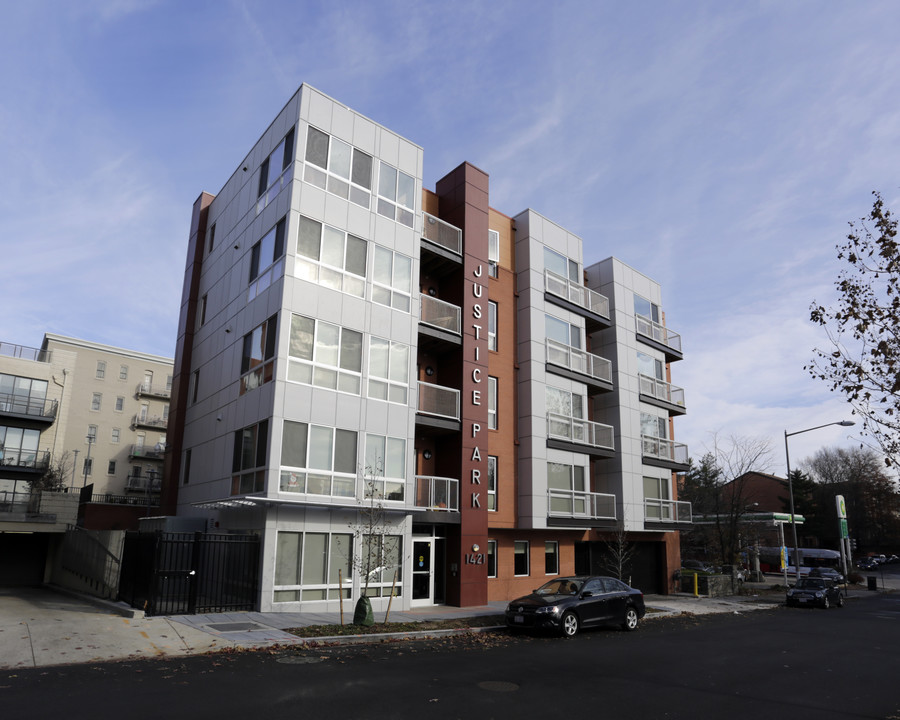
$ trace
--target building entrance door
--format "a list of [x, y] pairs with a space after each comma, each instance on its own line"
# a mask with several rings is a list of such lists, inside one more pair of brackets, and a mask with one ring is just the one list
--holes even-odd
[[434, 579], [432, 570], [434, 562], [434, 538], [417, 538], [413, 537], [412, 587], [411, 606], [430, 605], [434, 603]]

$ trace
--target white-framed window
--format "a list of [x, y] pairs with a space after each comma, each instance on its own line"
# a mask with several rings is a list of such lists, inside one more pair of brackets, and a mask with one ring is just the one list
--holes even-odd
[[664, 363], [663, 360], [655, 358], [643, 352], [637, 351], [638, 373], [649, 376], [661, 381], [665, 381]]
[[96, 379], [105, 379], [106, 371], [106, 362], [101, 360], [102, 361], [97, 361], [96, 370]]
[[285, 235], [286, 220], [282, 217], [251, 249], [248, 300], [254, 299], [282, 274], [284, 265]]
[[96, 442], [98, 430], [98, 425], [89, 425], [86, 437], [86, 442], [90, 444], [92, 442]]
[[488, 301], [488, 349], [492, 351], [497, 351], [498, 346], [497, 337], [498, 309], [497, 303], [493, 301]]
[[237, 430], [234, 434], [232, 479], [231, 495], [261, 492], [265, 487], [265, 469], [267, 465], [268, 449], [268, 420], [264, 420], [256, 424]]
[[497, 578], [497, 540], [488, 540], [487, 557], [487, 578]]
[[412, 270], [412, 261], [409, 257], [380, 246], [374, 246], [374, 256], [372, 286], [372, 301], [390, 307], [406, 312], [410, 312], [411, 304]]
[[488, 429], [498, 429], [498, 386], [496, 377], [488, 376]]
[[272, 201], [292, 178], [292, 173], [294, 153], [294, 139], [295, 131], [293, 126], [272, 153], [261, 163], [258, 187], [257, 214]]
[[549, 339], [574, 348], [581, 349], [583, 345], [582, 340], [582, 329], [578, 326], [549, 314], [545, 314], [545, 336]]
[[545, 269], [550, 271], [557, 275], [567, 279], [571, 282], [578, 284], [582, 284], [579, 280], [579, 266], [577, 262], [568, 258], [560, 253], [545, 247], [544, 250], [544, 261]]
[[555, 575], [559, 574], [559, 549], [557, 541], [545, 541], [545, 574], [550, 575]]
[[272, 380], [274, 376], [274, 363], [277, 335], [277, 315], [273, 315], [267, 320], [255, 328], [243, 338], [241, 368], [240, 395], [250, 391]]
[[288, 377], [289, 381], [331, 389], [356, 395], [360, 395], [362, 362], [362, 333], [316, 319], [294, 314], [291, 319]]
[[548, 385], [545, 387], [546, 395], [546, 407], [549, 414], [561, 416], [565, 418], [571, 418], [584, 419], [586, 402], [585, 396], [573, 393], [573, 392]]
[[410, 349], [408, 345], [372, 336], [370, 340], [368, 375], [368, 397], [405, 405], [408, 399]]
[[371, 202], [373, 160], [372, 156], [310, 125], [308, 129], [305, 162], [304, 180], [311, 184], [363, 207], [369, 210]]
[[514, 542], [514, 576], [528, 576], [530, 573], [530, 559], [529, 555], [530, 549], [528, 541], [523, 541], [519, 540]]
[[91, 411], [100, 411], [102, 403], [102, 393], [92, 393], [91, 406]]
[[583, 466], [552, 462], [547, 462], [547, 485], [549, 490], [556, 490], [560, 492], [550, 493], [550, 513], [572, 516], [582, 516], [588, 512], [588, 497], [585, 492], [587, 475]]
[[356, 494], [357, 460], [357, 432], [348, 430], [285, 420], [283, 424], [280, 481], [280, 492], [342, 498], [354, 498]]
[[379, 171], [378, 196], [378, 205], [377, 210], [379, 214], [394, 220], [409, 227], [413, 227], [415, 210], [415, 189], [416, 183], [413, 177], [381, 161]]
[[406, 439], [370, 434], [366, 434], [364, 478], [366, 485], [365, 493], [368, 498], [373, 491], [377, 497], [392, 501], [403, 501], [405, 496], [406, 474]]
[[124, 396], [117, 396], [115, 403], [115, 412], [122, 412], [124, 409], [124, 403], [125, 399]]
[[111, 428], [111, 442], [115, 444], [120, 442], [120, 428]]
[[173, 375], [169, 374], [168, 376], [167, 374], [166, 386], [166, 390], [167, 392], [171, 392], [173, 383]]
[[[393, 593], [394, 597], [402, 595], [402, 536], [385, 534], [376, 536], [365, 535], [362, 542], [363, 576], [360, 580], [361, 585], [369, 584], [366, 593], [370, 597], [389, 597]], [[370, 578], [366, 584], [365, 574]], [[371, 568], [366, 574], [365, 568]]]
[[351, 533], [292, 532], [280, 530], [277, 534], [275, 571], [273, 599], [277, 603], [345, 598], [349, 600], [352, 586], [352, 572], [353, 538]]
[[85, 458], [83, 464], [83, 475], [90, 476], [92, 475], [93, 463], [93, 458]]
[[294, 273], [297, 278], [311, 282], [359, 297], [364, 297], [367, 272], [368, 243], [363, 239], [304, 216], [297, 216], [298, 226], [297, 254]]
[[663, 439], [668, 439], [668, 418], [641, 412], [641, 435]]
[[645, 501], [651, 501], [645, 503], [645, 517], [655, 519], [671, 519], [672, 515], [672, 509], [669, 503], [667, 502], [670, 498], [670, 481], [665, 478], [647, 477], [643, 477], [643, 489]]
[[494, 278], [498, 277], [499, 257], [500, 253], [499, 248], [499, 232], [494, 230], [488, 230], [488, 250], [489, 272], [489, 276]]
[[162, 420], [167, 422], [169, 417], [169, 405], [167, 404], [163, 406], [162, 416]]
[[489, 455], [487, 459], [488, 491], [487, 489], [488, 507], [488, 511], [497, 511], [497, 489], [498, 467], [498, 457]]
[[124, 365], [120, 365], [119, 376], [119, 380], [127, 380], [128, 376], [128, 370], [129, 370], [128, 366], [123, 364]]
[[116, 475], [116, 460], [108, 460], [107, 475]]
[[660, 323], [660, 310], [658, 305], [641, 296], [634, 294], [634, 306], [635, 314], [645, 317], [656, 323]]

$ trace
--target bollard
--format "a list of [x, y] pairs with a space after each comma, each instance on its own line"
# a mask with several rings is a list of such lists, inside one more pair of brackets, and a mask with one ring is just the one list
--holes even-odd
[[695, 597], [699, 597], [698, 583], [698, 574], [696, 571], [693, 575], [694, 581], [694, 593], [693, 593]]

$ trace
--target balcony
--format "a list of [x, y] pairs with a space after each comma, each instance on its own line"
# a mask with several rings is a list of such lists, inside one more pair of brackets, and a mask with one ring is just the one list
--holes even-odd
[[583, 491], [555, 489], [548, 489], [548, 517], [562, 518], [616, 521], [616, 496], [612, 494], [598, 493]]
[[146, 460], [164, 460], [165, 447], [139, 445], [135, 444], [131, 446], [129, 453], [129, 458], [131, 459], [138, 458]]
[[428, 213], [423, 213], [423, 228], [422, 237], [431, 243], [458, 256], [461, 255], [462, 230]]
[[4, 356], [38, 362], [48, 363], [51, 359], [51, 352], [35, 348], [8, 343], [0, 342], [0, 356]]
[[145, 416], [138, 414], [133, 417], [131, 425], [133, 429], [142, 428], [161, 430], [166, 430], [168, 421], [167, 418]]
[[609, 300], [604, 296], [584, 286], [571, 281], [549, 270], [545, 270], [545, 293], [549, 299], [566, 308], [574, 311], [599, 327], [610, 327]]
[[50, 451], [32, 451], [12, 449], [3, 450], [0, 447], [0, 470], [4, 475], [8, 475], [21, 472], [32, 476], [42, 474], [48, 469], [50, 462]]
[[459, 512], [459, 480], [452, 478], [425, 476], [416, 476], [415, 497], [415, 506], [417, 510], [448, 512]]
[[171, 396], [171, 387], [161, 387], [158, 385], [154, 385], [151, 383], [142, 383], [137, 386], [136, 395], [139, 397], [143, 396], [169, 400]]
[[461, 308], [457, 306], [426, 294], [420, 294], [420, 332], [436, 339], [449, 341], [457, 345], [461, 345]]
[[641, 439], [643, 460], [646, 464], [677, 470], [687, 470], [689, 458], [687, 445], [666, 439], [642, 434]]
[[546, 343], [546, 360], [549, 371], [585, 383], [594, 388], [612, 390], [612, 381], [611, 362], [604, 358], [547, 338]]
[[664, 326], [643, 315], [635, 315], [637, 339], [644, 341], [649, 345], [663, 351], [666, 356], [668, 362], [683, 359], [681, 339], [680, 335], [669, 330]]
[[11, 417], [28, 420], [50, 425], [56, 417], [58, 404], [56, 400], [45, 400], [5, 393], [0, 395], [0, 416]]
[[692, 524], [692, 509], [691, 502], [650, 498], [644, 500], [644, 510], [645, 524]]
[[419, 414], [431, 416], [445, 420], [460, 421], [460, 391], [453, 388], [418, 381], [418, 397], [417, 410]]
[[126, 492], [158, 493], [160, 491], [162, 478], [158, 475], [130, 475], [126, 480]]
[[645, 374], [639, 374], [639, 391], [642, 399], [652, 404], [669, 410], [670, 415], [681, 415], [685, 413], [684, 389]]
[[547, 412], [547, 446], [555, 448], [585, 453], [597, 456], [610, 457], [614, 454], [614, 430], [612, 426], [550, 412]]

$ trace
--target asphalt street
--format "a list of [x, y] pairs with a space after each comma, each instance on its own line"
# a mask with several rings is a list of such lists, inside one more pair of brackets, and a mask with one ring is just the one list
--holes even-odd
[[20, 720], [63, 714], [68, 718], [166, 718], [170, 720], [247, 716], [277, 719], [310, 715], [344, 718], [486, 718], [588, 716], [627, 718], [713, 718], [777, 720], [781, 718], [887, 718], [900, 716], [900, 694], [896, 693], [897, 649], [900, 638], [900, 595], [876, 593], [855, 597], [841, 610], [775, 608], [751, 613], [667, 616], [646, 621], [635, 634], [601, 628], [568, 640], [553, 637], [498, 634], [399, 642], [357, 647], [283, 648], [134, 662], [98, 663], [0, 672], [0, 704], [3, 719]]

